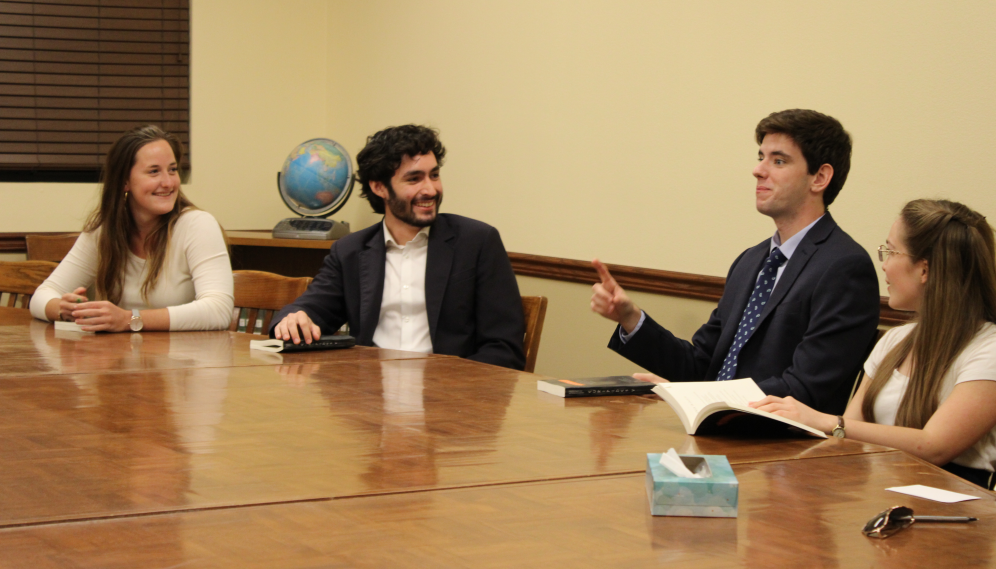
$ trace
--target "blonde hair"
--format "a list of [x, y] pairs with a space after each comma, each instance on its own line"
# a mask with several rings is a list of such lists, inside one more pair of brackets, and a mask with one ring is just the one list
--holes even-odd
[[897, 411], [896, 425], [921, 429], [937, 409], [942, 379], [953, 362], [986, 322], [996, 322], [996, 248], [993, 229], [982, 215], [957, 202], [921, 199], [909, 202], [901, 211], [900, 218], [905, 230], [905, 245], [913, 262], [926, 260], [928, 273], [921, 304], [916, 317], [914, 329], [886, 355], [872, 378], [862, 404], [862, 414], [866, 420], [874, 421], [874, 402], [893, 372], [909, 357], [912, 365], [908, 386]]

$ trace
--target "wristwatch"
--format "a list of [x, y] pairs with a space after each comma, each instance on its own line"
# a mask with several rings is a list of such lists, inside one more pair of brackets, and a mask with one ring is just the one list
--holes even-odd
[[832, 429], [832, 435], [837, 438], [842, 439], [846, 437], [845, 428], [845, 424], [843, 416], [837, 416], [837, 425]]
[[132, 309], [132, 317], [129, 324], [130, 329], [134, 332], [138, 332], [142, 330], [144, 325], [140, 313], [139, 309]]

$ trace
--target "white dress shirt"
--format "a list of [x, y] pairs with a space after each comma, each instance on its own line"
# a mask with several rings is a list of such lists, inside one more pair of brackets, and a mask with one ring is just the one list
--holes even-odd
[[385, 222], [384, 231], [386, 255], [384, 285], [379, 320], [373, 338], [374, 345], [382, 348], [429, 353], [433, 353], [426, 306], [425, 281], [429, 231], [430, 227], [422, 228], [413, 239], [403, 246], [398, 245]]

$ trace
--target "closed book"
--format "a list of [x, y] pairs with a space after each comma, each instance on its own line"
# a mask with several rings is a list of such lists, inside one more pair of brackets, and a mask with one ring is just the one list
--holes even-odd
[[561, 397], [580, 397], [618, 395], [635, 395], [651, 393], [655, 385], [654, 383], [642, 381], [629, 376], [609, 376], [578, 379], [557, 379], [537, 380], [537, 389]]

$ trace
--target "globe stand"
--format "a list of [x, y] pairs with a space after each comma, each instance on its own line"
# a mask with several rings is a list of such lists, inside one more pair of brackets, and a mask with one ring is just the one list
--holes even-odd
[[348, 222], [339, 222], [327, 219], [307, 217], [300, 217], [296, 218], [285, 218], [278, 223], [273, 230], [272, 234], [274, 238], [293, 239], [335, 240], [350, 234], [350, 227]]
[[[335, 240], [350, 234], [349, 223], [325, 219], [343, 206], [350, 195], [355, 181], [350, 157], [344, 148], [334, 141], [327, 139], [311, 139], [295, 148], [285, 162], [282, 172], [277, 173], [278, 192], [287, 207], [302, 217], [282, 219], [274, 228], [272, 234], [274, 238], [324, 240]], [[331, 174], [321, 158], [331, 156], [340, 160], [338, 164], [344, 164], [345, 171]], [[338, 194], [332, 201], [315, 201], [309, 192]], [[303, 159], [306, 165], [302, 168], [295, 163]], [[317, 162], [320, 172], [312, 169]], [[288, 176], [288, 171], [293, 169], [292, 175]]]

